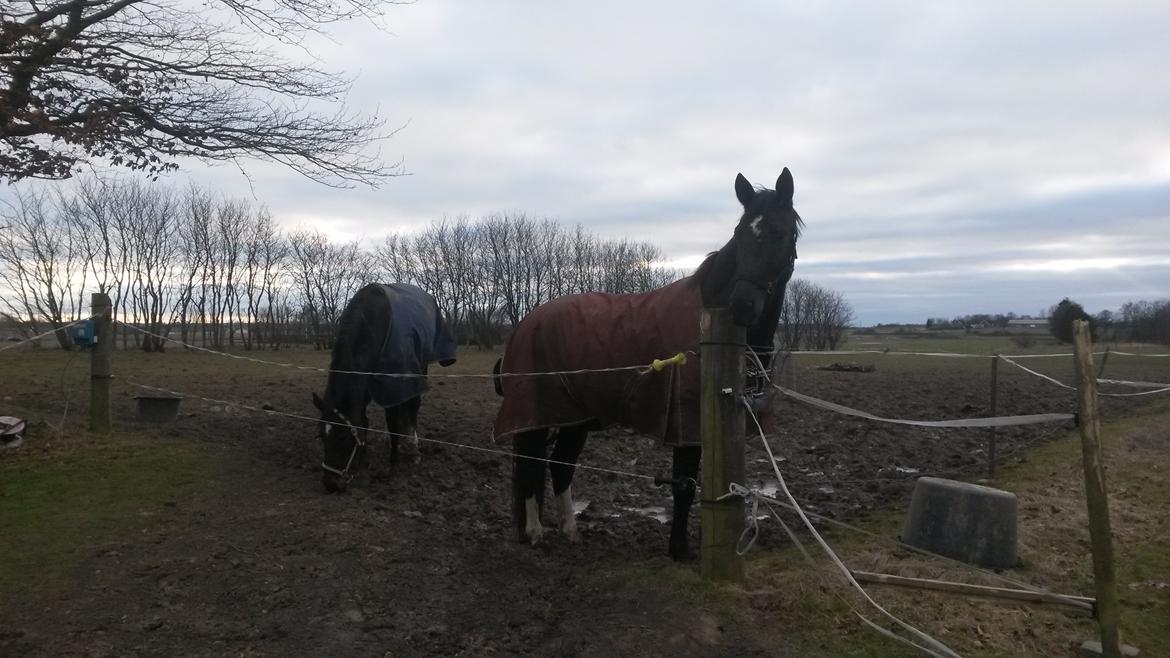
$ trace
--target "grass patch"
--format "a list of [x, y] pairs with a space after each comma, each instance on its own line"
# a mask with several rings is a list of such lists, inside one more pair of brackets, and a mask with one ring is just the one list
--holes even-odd
[[[632, 583], [666, 588], [733, 624], [756, 629], [764, 641], [794, 655], [878, 657], [913, 655], [913, 651], [872, 631], [859, 620], [837, 593], [845, 594], [870, 619], [889, 629], [891, 625], [853, 595], [823, 558], [813, 570], [794, 548], [756, 552], [748, 557], [748, 583], [743, 587], [707, 584], [698, 577], [697, 566], [651, 563], [631, 568]], [[1170, 540], [1165, 513], [1170, 504], [1170, 400], [1162, 399], [1136, 410], [1131, 416], [1103, 426], [1123, 641], [1151, 654], [1170, 644]], [[1094, 596], [1094, 590], [1083, 486], [1079, 435], [1074, 432], [1029, 451], [1024, 462], [1003, 468], [991, 485], [1017, 493], [1020, 506], [1020, 554], [1025, 566], [1006, 575], [1061, 593]], [[888, 610], [967, 656], [1070, 655], [1072, 645], [1097, 636], [1096, 622], [1090, 618], [1023, 604], [869, 585], [866, 590]], [[987, 585], [1010, 586], [969, 570], [926, 559], [857, 533], [821, 529], [829, 542], [850, 568]], [[905, 509], [893, 507], [850, 522], [878, 535], [891, 538], [900, 534]], [[775, 537], [780, 531], [773, 526], [765, 530]], [[817, 548], [808, 540], [805, 545], [814, 554]]]
[[218, 471], [218, 461], [205, 449], [169, 438], [117, 433], [110, 437], [94, 438], [67, 451], [22, 455], [0, 464], [0, 605], [26, 605], [48, 595], [67, 589], [78, 566], [102, 544], [163, 527], [181, 501], [183, 509], [197, 502], [207, 483]]

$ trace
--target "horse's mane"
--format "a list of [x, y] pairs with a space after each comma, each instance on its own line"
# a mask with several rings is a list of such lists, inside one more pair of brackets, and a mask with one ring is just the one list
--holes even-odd
[[[330, 371], [358, 371], [369, 370], [368, 364], [359, 363], [355, 349], [359, 346], [370, 342], [371, 326], [367, 319], [363, 301], [357, 295], [343, 311], [338, 321], [338, 326], [331, 355]], [[363, 381], [358, 377], [337, 372], [330, 372], [327, 378], [325, 394], [326, 399], [336, 404], [335, 396], [351, 393], [352, 387]]]
[[694, 287], [701, 285], [702, 281], [707, 277], [714, 266], [715, 259], [719, 252], [715, 251], [708, 253], [708, 254], [691, 276], [689, 284]]

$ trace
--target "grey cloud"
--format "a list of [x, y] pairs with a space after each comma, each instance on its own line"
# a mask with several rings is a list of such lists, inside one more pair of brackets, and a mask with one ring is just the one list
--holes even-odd
[[[738, 212], [731, 185], [737, 171], [769, 187], [784, 165], [796, 175], [797, 207], [808, 222], [797, 274], [844, 291], [863, 322], [999, 311], [1035, 312], [1069, 294], [1096, 310], [1134, 298], [1170, 297], [1168, 267], [1157, 263], [1170, 239], [1170, 86], [1163, 84], [1170, 43], [1162, 33], [1170, 18], [1167, 3], [1061, 4], [917, 3], [628, 2], [554, 3], [424, 1], [388, 10], [385, 33], [357, 23], [343, 27], [332, 41], [310, 43], [328, 67], [357, 75], [349, 102], [407, 128], [381, 146], [387, 159], [403, 158], [413, 175], [388, 181], [382, 189], [338, 191], [311, 185], [278, 167], [246, 163], [257, 195], [284, 222], [312, 225], [345, 239], [412, 229], [434, 218], [515, 210], [561, 219], [609, 236], [647, 238], [659, 244], [672, 261], [694, 259], [726, 241]], [[1091, 257], [1133, 261], [1114, 272], [1098, 268], [1063, 272], [1009, 269], [1016, 264]], [[192, 164], [190, 173], [235, 195], [253, 193], [233, 168], [205, 169]]]

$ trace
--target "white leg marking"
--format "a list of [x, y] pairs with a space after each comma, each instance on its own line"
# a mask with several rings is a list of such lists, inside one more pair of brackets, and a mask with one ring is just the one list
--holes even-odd
[[536, 497], [532, 496], [525, 500], [525, 521], [526, 533], [530, 540], [531, 545], [535, 546], [541, 542], [543, 537], [543, 528], [541, 523], [539, 506]]
[[577, 543], [579, 539], [575, 518], [571, 489], [571, 484], [558, 496], [558, 500], [560, 508], [561, 528], [562, 533], [570, 543]]
[[419, 442], [417, 428], [412, 428], [409, 436], [402, 437], [402, 442], [401, 453], [406, 456], [411, 463], [416, 464], [420, 462]]

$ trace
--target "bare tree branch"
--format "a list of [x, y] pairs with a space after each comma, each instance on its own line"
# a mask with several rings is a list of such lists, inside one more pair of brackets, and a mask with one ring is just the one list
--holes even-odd
[[375, 146], [397, 132], [386, 129], [383, 119], [347, 110], [343, 102], [351, 81], [315, 66], [291, 61], [261, 43], [298, 45], [304, 34], [356, 17], [377, 20], [390, 0], [216, 0], [210, 7], [181, 0], [57, 0], [42, 4], [28, 0], [6, 3], [0, 15], [0, 178], [68, 178], [83, 164], [96, 160], [154, 175], [177, 168], [177, 159], [191, 157], [208, 162], [234, 161], [246, 157], [280, 163], [317, 182], [335, 186], [374, 185], [386, 177], [402, 174], [401, 162], [384, 164]]

